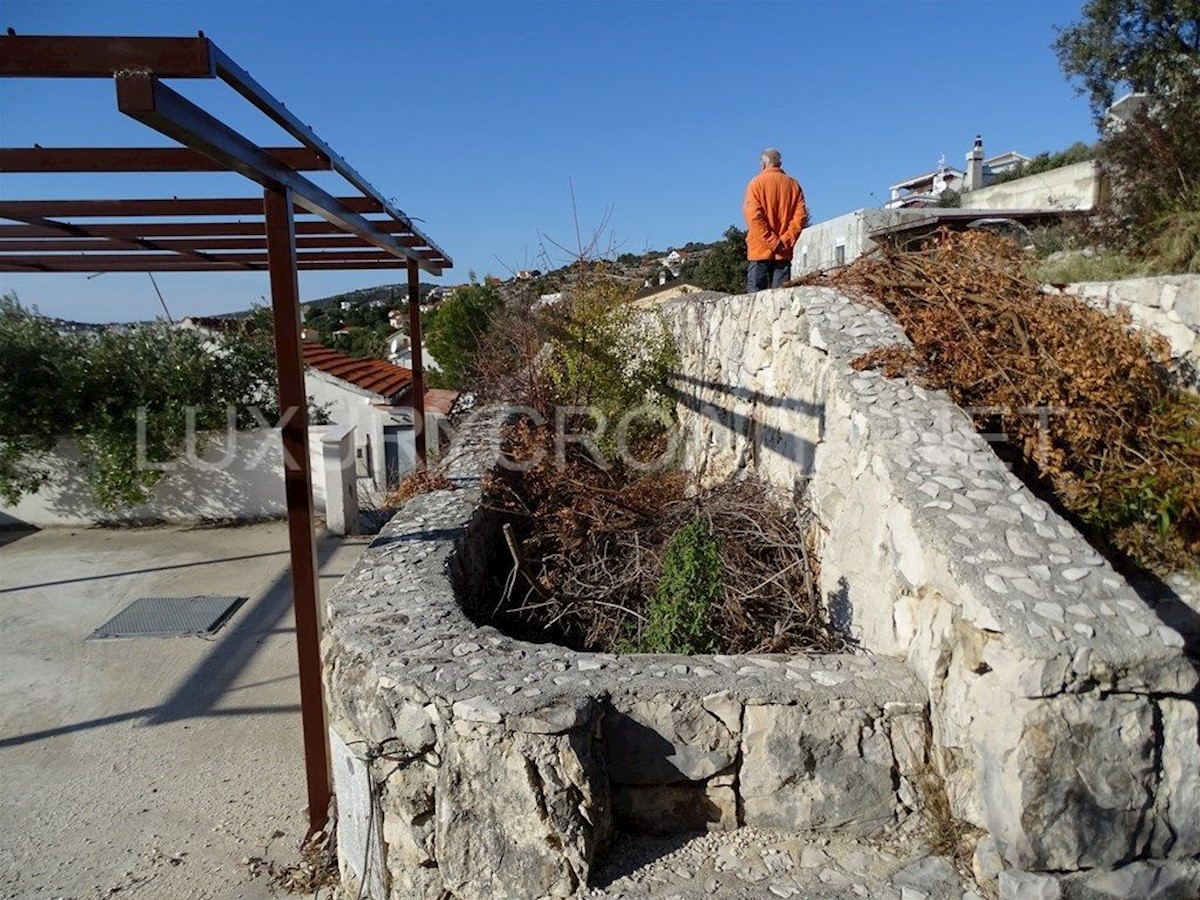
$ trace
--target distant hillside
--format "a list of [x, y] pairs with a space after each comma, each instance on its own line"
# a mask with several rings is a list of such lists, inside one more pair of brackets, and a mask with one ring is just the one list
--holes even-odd
[[[304, 301], [302, 305], [311, 308], [321, 308], [336, 305], [346, 301], [356, 304], [383, 301], [393, 306], [398, 306], [407, 302], [408, 296], [407, 282], [358, 289], [314, 300]], [[422, 301], [438, 286], [422, 282], [419, 286], [419, 295]]]

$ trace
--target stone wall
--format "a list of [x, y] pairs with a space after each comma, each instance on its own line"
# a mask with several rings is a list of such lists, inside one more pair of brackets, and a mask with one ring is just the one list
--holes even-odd
[[864, 653], [829, 657], [596, 655], [513, 639], [486, 624], [497, 595], [488, 575], [498, 524], [480, 505], [480, 479], [496, 462], [499, 420], [483, 416], [463, 427], [444, 464], [452, 487], [412, 499], [330, 595], [324, 648], [338, 804], [348, 827], [339, 830], [342, 876], [354, 890], [365, 878], [368, 897], [566, 897], [585, 884], [615, 827], [650, 830], [727, 829], [743, 825], [872, 834], [896, 827], [921, 803], [920, 788], [931, 768], [940, 773], [955, 815], [987, 832], [978, 860], [996, 859], [1005, 896], [1058, 896], [1058, 883], [1121, 884], [1132, 878], [1196, 879], [1180, 859], [1200, 853], [1200, 759], [1196, 671], [1184, 656], [1181, 636], [1165, 624], [1073, 529], [1012, 476], [947, 396], [849, 366], [857, 354], [906, 339], [887, 316], [822, 288], [796, 288], [739, 297], [705, 295], [669, 301], [657, 309], [682, 349], [678, 399], [686, 466], [711, 482], [750, 470], [813, 505], [824, 527], [821, 579], [830, 611]]
[[331, 594], [324, 648], [336, 790], [341, 818], [339, 855], [344, 881], [355, 889], [365, 876], [369, 896], [397, 898], [502, 898], [567, 897], [585, 884], [614, 827], [662, 832], [732, 829], [742, 825], [877, 835], [906, 818], [918, 801], [918, 779], [928, 754], [925, 692], [901, 660], [860, 656], [670, 656], [590, 654], [517, 640], [466, 617], [456, 592], [481, 616], [495, 596], [487, 587], [488, 548], [495, 546], [495, 522], [479, 508], [479, 476], [493, 464], [496, 421], [483, 418], [462, 428], [446, 466], [454, 487], [412, 499]]
[[[1173, 359], [1179, 364], [1189, 382], [1200, 387], [1200, 275], [1178, 275], [1128, 279], [1108, 282], [1085, 282], [1066, 285], [1062, 288], [1064, 292], [1075, 295], [1097, 308], [1108, 311], [1119, 308], [1127, 310], [1137, 326], [1161, 334], [1169, 343]], [[1046, 290], [1054, 291], [1059, 289], [1051, 287]]]
[[905, 659], [929, 695], [935, 753], [957, 815], [987, 831], [1010, 868], [1060, 871], [1110, 867], [1141, 857], [1183, 856], [1200, 853], [1200, 749], [1197, 745], [1196, 672], [1182, 653], [1183, 639], [1164, 624], [1081, 536], [1010, 473], [946, 395], [849, 367], [851, 360], [872, 347], [907, 342], [892, 319], [823, 288], [799, 288], [665, 304], [660, 310], [683, 350], [679, 403], [690, 469], [712, 482], [751, 468], [778, 486], [808, 495], [826, 531], [822, 549], [822, 585], [834, 616], [872, 653]]

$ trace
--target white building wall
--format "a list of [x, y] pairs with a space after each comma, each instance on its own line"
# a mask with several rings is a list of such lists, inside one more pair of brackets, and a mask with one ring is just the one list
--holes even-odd
[[401, 471], [410, 469], [416, 452], [411, 427], [411, 411], [404, 408], [380, 407], [383, 401], [379, 396], [335, 377], [310, 368], [306, 372], [306, 390], [311, 403], [324, 411], [332, 424], [355, 427], [358, 486], [364, 505], [381, 499], [387, 488], [385, 446], [385, 426], [398, 426], [404, 428], [400, 435]]
[[917, 210], [865, 208], [810, 226], [803, 231], [794, 249], [791, 274], [795, 277], [811, 272], [848, 264], [875, 246], [869, 235], [874, 230], [927, 214]]
[[964, 193], [961, 202], [961, 208], [987, 210], [1046, 209], [1093, 209], [1101, 200], [1102, 180], [1095, 161], [1086, 161]]
[[[150, 501], [139, 506], [115, 511], [104, 510], [92, 501], [82, 474], [82, 453], [75, 440], [64, 440], [47, 461], [51, 477], [36, 494], [24, 495], [16, 505], [0, 504], [0, 526], [26, 524], [40, 527], [153, 522], [178, 522], [279, 517], [286, 514], [281, 435], [277, 429], [235, 432], [231, 443], [227, 443], [225, 434], [218, 434], [205, 446], [204, 441], [195, 459], [178, 459], [153, 490]], [[321, 464], [323, 427], [310, 428], [309, 447], [316, 510], [325, 510], [325, 479]]]

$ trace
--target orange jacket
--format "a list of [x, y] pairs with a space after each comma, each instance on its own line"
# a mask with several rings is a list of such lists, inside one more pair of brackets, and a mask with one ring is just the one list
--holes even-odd
[[802, 230], [806, 214], [806, 207], [803, 192], [797, 181], [788, 175], [779, 167], [768, 167], [748, 183], [744, 203], [744, 213], [748, 228], [747, 241], [747, 260], [791, 260], [794, 246]]

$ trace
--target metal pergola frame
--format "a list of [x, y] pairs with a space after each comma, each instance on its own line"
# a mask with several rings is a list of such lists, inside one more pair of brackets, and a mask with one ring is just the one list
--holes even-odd
[[[112, 78], [119, 111], [179, 143], [177, 147], [0, 148], [0, 173], [237, 172], [261, 186], [263, 197], [206, 199], [0, 200], [0, 239], [0, 272], [267, 271], [270, 280], [282, 434], [310, 830], [324, 828], [332, 792], [320, 660], [320, 613], [297, 274], [300, 270], [407, 269], [412, 342], [414, 427], [418, 465], [425, 463], [424, 396], [418, 287], [420, 270], [436, 275], [453, 265], [451, 258], [310, 129], [201, 32], [198, 37], [16, 36], [0, 37], [0, 78]], [[300, 146], [265, 148], [257, 145], [162, 82], [174, 78], [220, 79], [296, 140]], [[301, 173], [332, 170], [357, 193], [336, 198]]]

